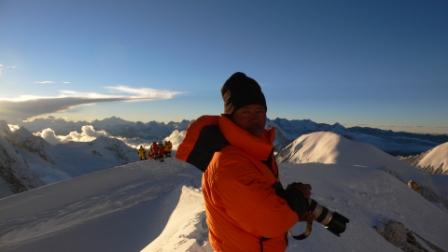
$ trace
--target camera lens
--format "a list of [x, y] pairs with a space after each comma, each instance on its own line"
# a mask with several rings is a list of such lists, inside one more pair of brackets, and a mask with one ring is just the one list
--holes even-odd
[[327, 230], [334, 234], [338, 236], [340, 236], [341, 233], [345, 231], [346, 227], [346, 225], [349, 221], [349, 219], [342, 215], [336, 212], [333, 212], [329, 210], [325, 207], [318, 204], [315, 200], [311, 199], [309, 203], [310, 207], [310, 211], [311, 210], [316, 221], [320, 222]]
[[329, 231], [338, 236], [345, 231], [346, 227], [346, 225], [349, 221], [348, 219], [337, 212], [334, 212], [331, 220], [327, 227], [326, 225], [325, 228]]

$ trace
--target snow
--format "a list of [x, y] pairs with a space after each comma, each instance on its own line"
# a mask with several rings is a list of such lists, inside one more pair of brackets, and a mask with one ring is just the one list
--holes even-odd
[[2, 178], [0, 176], [0, 198], [2, 198], [10, 195], [14, 193], [11, 189], [9, 183]]
[[12, 124], [8, 124], [9, 129], [12, 133], [13, 132], [19, 129], [20, 127], [17, 125]]
[[164, 141], [171, 141], [172, 145], [173, 145], [172, 149], [175, 150], [177, 150], [178, 146], [181, 144], [184, 139], [186, 134], [186, 130], [181, 131], [177, 130], [174, 130], [169, 136], [164, 139]]
[[437, 146], [426, 153], [418, 163], [417, 165], [423, 168], [428, 168], [434, 171], [440, 170], [439, 171], [439, 173], [446, 174], [448, 175], [448, 142], [445, 143]]
[[[280, 175], [283, 183], [287, 184], [294, 181], [299, 181], [311, 184], [313, 188], [312, 196], [316, 201], [332, 210], [339, 212], [350, 219], [347, 230], [339, 237], [334, 236], [315, 222], [312, 235], [304, 241], [292, 241], [287, 251], [400, 251], [388, 243], [385, 239], [377, 234], [373, 227], [387, 219], [399, 220], [412, 230], [446, 250], [448, 246], [445, 235], [448, 230], [448, 212], [435, 206], [413, 191], [390, 174], [377, 169], [366, 167], [311, 163], [307, 164], [298, 164], [284, 163]], [[299, 228], [295, 233], [303, 232], [303, 225], [299, 224]]]
[[337, 134], [330, 132], [318, 132], [304, 135], [303, 135], [284, 148], [279, 154], [279, 161], [283, 162], [287, 161], [295, 163], [314, 163], [335, 164], [348, 166], [371, 167], [385, 171], [395, 176], [400, 180], [405, 183], [411, 179], [426, 187], [431, 191], [437, 193], [440, 197], [441, 203], [448, 206], [448, 199], [446, 196], [448, 193], [448, 177], [442, 178], [435, 176], [431, 176], [413, 167], [407, 163], [382, 151], [371, 145], [350, 140]]
[[[2, 178], [0, 185], [6, 184], [6, 186], [0, 186], [0, 195], [3, 196], [10, 194], [12, 190], [5, 190], [13, 184], [19, 191], [37, 187], [102, 169], [104, 169], [138, 160], [137, 151], [128, 147], [125, 143], [116, 139], [103, 136], [97, 134], [94, 141], [90, 142], [70, 142], [63, 144], [50, 145], [40, 137], [34, 135], [29, 132], [23, 127], [12, 132], [4, 125], [0, 125], [0, 166]], [[83, 132], [90, 132], [87, 126]]]
[[[211, 251], [207, 236], [204, 207], [200, 189], [201, 173], [196, 168], [174, 159], [166, 159], [165, 163], [152, 160], [134, 162], [91, 173], [0, 199], [0, 250], [5, 252], [40, 251], [155, 251], [161, 252], [184, 251], [198, 252]], [[399, 222], [418, 236], [447, 251], [448, 215], [447, 209], [427, 200], [418, 193], [408, 188], [404, 181], [406, 177], [416, 177], [430, 186], [436, 186], [435, 179], [371, 146], [351, 141], [333, 133], [314, 133], [299, 139], [281, 153], [283, 160], [293, 161], [280, 163], [280, 179], [284, 185], [296, 181], [309, 183], [313, 186], [312, 197], [321, 204], [351, 219], [347, 229], [340, 237], [331, 234], [318, 223], [314, 223], [313, 231], [310, 237], [302, 241], [290, 239], [287, 251], [401, 251], [380, 235], [375, 228], [391, 220]], [[299, 223], [290, 231], [295, 234], [302, 232], [304, 227], [303, 223]], [[424, 247], [429, 251], [435, 251], [428, 246]]]
[[[162, 231], [163, 227], [161, 223], [168, 218], [172, 210], [176, 206], [183, 185], [199, 187], [200, 173], [194, 169], [186, 169], [186, 164], [171, 159], [164, 163], [151, 160], [137, 162], [127, 165], [89, 174], [8, 197], [0, 200], [0, 251], [28, 251], [29, 247], [36, 251], [45, 251], [50, 245], [53, 251], [78, 251], [96, 251], [91, 248], [100, 248], [105, 251], [136, 251], [144, 247]], [[120, 239], [94, 239], [107, 233], [112, 233], [118, 237], [128, 237], [130, 232], [140, 238], [131, 243], [127, 243]], [[116, 225], [113, 227], [123, 230], [110, 230], [110, 223], [142, 222], [137, 217], [141, 217], [146, 221], [137, 225]], [[88, 243], [76, 243], [80, 239], [89, 239]], [[138, 215], [129, 215], [128, 211], [141, 213]], [[67, 243], [72, 244], [72, 248], [65, 248]], [[85, 237], [86, 229], [89, 236]]]
[[146, 247], [141, 252], [162, 251], [212, 251], [210, 244], [207, 242], [208, 238], [208, 229], [205, 220], [205, 213], [203, 205], [203, 199], [200, 190], [186, 187], [184, 186], [177, 205], [160, 236], [153, 241]]
[[289, 160], [287, 161], [298, 163], [306, 163], [315, 162], [327, 164], [341, 164], [367, 166], [382, 166], [393, 163], [396, 164], [396, 158], [387, 154], [371, 145], [350, 140], [333, 132], [316, 132], [309, 134], [303, 135], [284, 148], [280, 153], [280, 161]]

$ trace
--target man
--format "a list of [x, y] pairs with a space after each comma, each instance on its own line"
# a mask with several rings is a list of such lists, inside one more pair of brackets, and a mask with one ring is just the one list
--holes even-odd
[[157, 159], [158, 151], [159, 153], [158, 149], [158, 145], [157, 142], [153, 141], [150, 147], [149, 153], [148, 154], [150, 159]]
[[284, 190], [278, 180], [278, 169], [273, 154], [273, 142], [275, 135], [274, 129], [265, 130], [267, 106], [264, 95], [256, 81], [239, 72], [232, 75], [224, 84], [221, 91], [224, 102], [224, 114], [220, 116], [207, 116], [199, 118], [189, 127], [185, 141], [179, 146], [177, 157], [193, 164], [204, 171], [202, 179], [202, 188], [205, 204], [210, 243], [215, 251], [234, 252], [242, 252], [261, 251], [265, 252], [284, 251], [287, 245], [287, 232], [308, 211], [308, 200], [311, 188], [307, 185], [296, 183]]
[[165, 157], [171, 157], [172, 148], [172, 144], [170, 140], [166, 140], [168, 141], [165, 141], [164, 146], [164, 151]]
[[146, 160], [146, 152], [143, 146], [141, 144], [140, 147], [138, 150], [139, 159], [142, 160]]

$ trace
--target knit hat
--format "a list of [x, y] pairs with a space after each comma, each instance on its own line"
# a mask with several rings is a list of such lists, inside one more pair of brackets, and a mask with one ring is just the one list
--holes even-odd
[[221, 92], [224, 103], [224, 114], [232, 114], [238, 109], [244, 106], [254, 104], [258, 104], [263, 106], [267, 111], [266, 101], [261, 89], [258, 83], [253, 79], [240, 72], [236, 72], [225, 82], [221, 89]]

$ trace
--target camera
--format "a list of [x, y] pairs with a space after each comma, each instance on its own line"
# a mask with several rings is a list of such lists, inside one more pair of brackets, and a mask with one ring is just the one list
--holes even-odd
[[345, 231], [347, 223], [349, 223], [349, 219], [341, 214], [340, 213], [331, 211], [327, 208], [317, 203], [314, 199], [310, 198], [311, 186], [307, 184], [296, 182], [289, 184], [285, 191], [280, 182], [276, 182], [273, 186], [278, 195], [286, 200], [288, 204], [307, 224], [305, 232], [299, 235], [292, 235], [293, 238], [300, 240], [307, 238], [311, 234], [312, 228], [312, 224], [315, 220], [320, 223], [329, 231], [335, 235], [338, 236]]
[[311, 217], [307, 221], [307, 225], [305, 230], [302, 234], [298, 235], [292, 235], [293, 238], [297, 240], [302, 240], [306, 238], [311, 234], [312, 230], [312, 224], [314, 220], [320, 223], [329, 231], [335, 235], [338, 236], [345, 231], [347, 223], [349, 223], [349, 219], [342, 215], [337, 212], [333, 212], [324, 206], [320, 205], [314, 200], [310, 198], [308, 201], [309, 205], [308, 211], [311, 213]]

